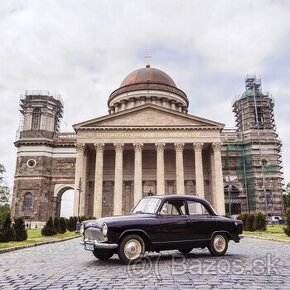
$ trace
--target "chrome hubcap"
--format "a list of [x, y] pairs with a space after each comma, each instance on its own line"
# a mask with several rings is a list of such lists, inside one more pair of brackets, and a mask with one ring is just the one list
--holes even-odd
[[223, 236], [219, 235], [217, 235], [214, 239], [214, 247], [217, 252], [221, 252], [225, 249], [226, 243], [225, 238]]
[[141, 255], [142, 251], [142, 246], [138, 240], [134, 239], [128, 241], [127, 242], [124, 247], [124, 253], [127, 259], [128, 258], [129, 260], [133, 260], [137, 258]]

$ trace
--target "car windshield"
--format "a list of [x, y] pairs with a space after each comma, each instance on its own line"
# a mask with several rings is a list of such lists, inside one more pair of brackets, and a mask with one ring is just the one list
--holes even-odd
[[159, 198], [147, 198], [140, 200], [136, 207], [134, 208], [132, 212], [133, 214], [144, 213], [149, 213], [151, 214], [156, 213], [161, 201]]

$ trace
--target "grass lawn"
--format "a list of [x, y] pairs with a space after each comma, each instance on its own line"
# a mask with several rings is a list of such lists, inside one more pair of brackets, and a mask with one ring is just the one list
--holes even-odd
[[284, 229], [285, 225], [267, 225], [267, 230], [265, 231], [252, 231], [254, 232], [249, 231], [245, 231], [243, 232], [247, 235], [263, 237], [272, 239], [276, 239], [288, 241], [290, 242], [290, 237], [285, 234], [283, 230], [283, 227]]
[[0, 250], [9, 248], [13, 247], [22, 246], [33, 244], [41, 243], [49, 241], [55, 241], [71, 237], [76, 237], [80, 236], [74, 232], [71, 232], [67, 231], [67, 232], [63, 234], [59, 234], [52, 236], [48, 237], [44, 236], [41, 235], [41, 230], [39, 229], [28, 229], [28, 238], [26, 241], [22, 241], [18, 242], [19, 241], [13, 241], [4, 243], [0, 243]]

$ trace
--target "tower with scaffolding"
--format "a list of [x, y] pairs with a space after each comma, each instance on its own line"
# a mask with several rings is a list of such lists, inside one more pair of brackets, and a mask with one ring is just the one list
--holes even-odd
[[282, 144], [278, 136], [275, 123], [274, 112], [274, 98], [267, 92], [263, 92], [261, 86], [261, 80], [254, 75], [248, 75], [245, 79], [245, 92], [234, 100], [233, 105], [233, 111], [235, 115], [236, 129], [225, 129], [222, 134], [223, 142], [223, 166], [224, 184], [226, 207], [228, 214], [251, 213], [262, 212], [268, 216], [275, 215], [280, 215], [283, 211], [283, 179], [281, 155], [281, 148]]

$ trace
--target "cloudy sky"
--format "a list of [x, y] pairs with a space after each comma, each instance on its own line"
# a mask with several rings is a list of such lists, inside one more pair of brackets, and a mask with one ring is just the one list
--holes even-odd
[[64, 103], [64, 117], [61, 129], [68, 131], [72, 130], [72, 124], [103, 115], [107, 113], [107, 100], [110, 93], [117, 88], [128, 73], [145, 65], [144, 57], [148, 52], [152, 57], [151, 62], [152, 66], [164, 70], [174, 79], [178, 87], [187, 93], [190, 101], [189, 113], [224, 123], [230, 128], [234, 127], [234, 117], [231, 107], [234, 98], [244, 92], [244, 77], [248, 74], [256, 74], [262, 78], [263, 90], [271, 92], [275, 100], [276, 123], [279, 135], [283, 142], [283, 157], [285, 181], [290, 182], [290, 136], [289, 132], [290, 116], [289, 98], [290, 92], [290, 1], [251, 0], [235, 1], [160, 0], [102, 1], [61, 0], [49, 1], [1, 0], [0, 5], [0, 96], [1, 100], [0, 127], [0, 161], [7, 169], [6, 179], [12, 188], [16, 157], [16, 150], [13, 144], [19, 124], [19, 97], [25, 90], [42, 89], [60, 93]]

